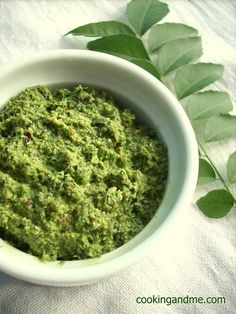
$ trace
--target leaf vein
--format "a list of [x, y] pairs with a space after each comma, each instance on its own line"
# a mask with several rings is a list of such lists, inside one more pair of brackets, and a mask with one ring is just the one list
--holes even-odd
[[175, 59], [174, 59], [172, 63], [170, 63], [169, 67], [167, 67], [166, 71], [163, 72], [167, 73], [168, 72], [172, 65], [179, 61], [179, 60], [189, 52], [192, 50], [194, 50], [199, 43], [200, 42], [196, 42], [194, 45], [194, 46], [191, 47], [184, 52], [178, 57]]
[[207, 141], [208, 142], [215, 138], [217, 138], [218, 135], [222, 133], [225, 133], [227, 131], [232, 129], [232, 130], [236, 129], [236, 125], [232, 126], [224, 128], [223, 128], [218, 132], [215, 133], [211, 136], [206, 139]]

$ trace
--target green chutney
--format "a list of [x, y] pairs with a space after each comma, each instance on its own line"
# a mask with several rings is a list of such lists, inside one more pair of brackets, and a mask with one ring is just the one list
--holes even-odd
[[79, 86], [72, 89], [58, 89], [52, 92], [45, 86], [28, 87], [17, 96], [10, 99], [0, 113], [0, 237], [18, 249], [38, 257], [44, 261], [88, 259], [98, 257], [121, 246], [138, 234], [153, 217], [163, 197], [168, 173], [167, 147], [155, 137], [154, 131], [137, 124], [135, 117], [129, 110], [120, 108], [108, 92], [95, 90], [89, 87]]

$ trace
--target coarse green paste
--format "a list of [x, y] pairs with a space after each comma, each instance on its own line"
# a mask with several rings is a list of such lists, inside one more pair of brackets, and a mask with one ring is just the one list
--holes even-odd
[[167, 149], [155, 136], [154, 132], [136, 123], [134, 115], [128, 110], [119, 108], [109, 93], [88, 87], [79, 86], [72, 89], [59, 89], [52, 92], [46, 87], [38, 86], [27, 88], [17, 96], [11, 99], [0, 112], [0, 237], [20, 249], [46, 261], [84, 259], [98, 257], [119, 247], [138, 234], [152, 218], [161, 201], [165, 188], [168, 168]]

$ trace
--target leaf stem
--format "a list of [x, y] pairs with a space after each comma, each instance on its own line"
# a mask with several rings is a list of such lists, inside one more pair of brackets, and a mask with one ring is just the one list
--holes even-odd
[[230, 190], [226, 182], [223, 177], [218, 170], [209, 156], [206, 151], [203, 145], [197, 137], [196, 135], [196, 137], [197, 141], [200, 148], [204, 154], [204, 155], [208, 160], [208, 161], [211, 165], [221, 182], [225, 188], [231, 195], [233, 198], [235, 203], [236, 203], [236, 199]]

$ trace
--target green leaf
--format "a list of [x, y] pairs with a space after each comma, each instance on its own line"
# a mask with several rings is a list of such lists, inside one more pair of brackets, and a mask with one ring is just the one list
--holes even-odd
[[129, 61], [139, 66], [147, 71], [157, 78], [160, 79], [160, 74], [158, 70], [154, 64], [150, 61], [141, 59], [133, 59], [129, 60]]
[[130, 35], [124, 34], [119, 34], [101, 38], [93, 41], [90, 41], [87, 45], [88, 49], [107, 53], [122, 57], [129, 60], [134, 58], [139, 59], [144, 59], [149, 60], [149, 57], [142, 42], [139, 38]]
[[151, 29], [148, 41], [149, 49], [152, 52], [157, 51], [164, 45], [169, 42], [173, 40], [181, 39], [190, 37], [194, 37], [198, 36], [198, 30], [189, 26], [184, 24], [172, 23], [165, 23], [157, 25], [156, 25]]
[[143, 35], [147, 30], [162, 19], [167, 15], [169, 11], [168, 6], [167, 4], [157, 0], [132, 0], [127, 6], [127, 14], [130, 22], [136, 31], [139, 35]]
[[229, 156], [227, 163], [227, 174], [230, 182], [232, 183], [236, 183], [236, 150], [234, 153]]
[[231, 208], [233, 207], [234, 203], [234, 199], [231, 194], [227, 191], [223, 189], [219, 190], [214, 190], [202, 197], [197, 201], [197, 205], [202, 212], [208, 217], [213, 218], [221, 218], [228, 214]]
[[225, 115], [220, 115], [218, 116], [214, 116], [210, 118], [207, 120], [204, 132], [204, 138], [206, 142], [209, 142], [216, 141], [236, 136], [236, 118], [235, 116]]
[[182, 99], [196, 92], [209, 85], [217, 80], [222, 77], [223, 73], [223, 66], [218, 64], [208, 63], [199, 63], [195, 64], [186, 65], [177, 70], [174, 81], [175, 90], [177, 95], [178, 99]]
[[158, 62], [159, 68], [162, 74], [166, 74], [171, 71], [181, 66], [186, 64], [195, 59], [199, 58], [202, 54], [201, 37], [195, 37], [193, 38], [189, 38], [174, 40], [166, 44], [160, 49], [159, 54]]
[[233, 108], [233, 106], [228, 93], [219, 91], [205, 91], [207, 92], [203, 92], [195, 94], [189, 97], [186, 102], [186, 110], [189, 116], [192, 120], [207, 118], [214, 115], [220, 114], [224, 114], [230, 112]]
[[117, 21], [104, 21], [102, 22], [92, 23], [84, 25], [81, 26], [72, 30], [65, 34], [65, 36], [71, 34], [77, 36], [97, 37], [101, 37], [106, 36], [118, 34], [126, 34], [135, 35], [135, 34], [131, 28], [125, 24], [122, 23]]
[[212, 182], [216, 180], [216, 175], [214, 170], [210, 164], [209, 163], [209, 162], [204, 159], [201, 159], [200, 157], [199, 164], [199, 170], [198, 181], [198, 185], [201, 185], [206, 184]]

